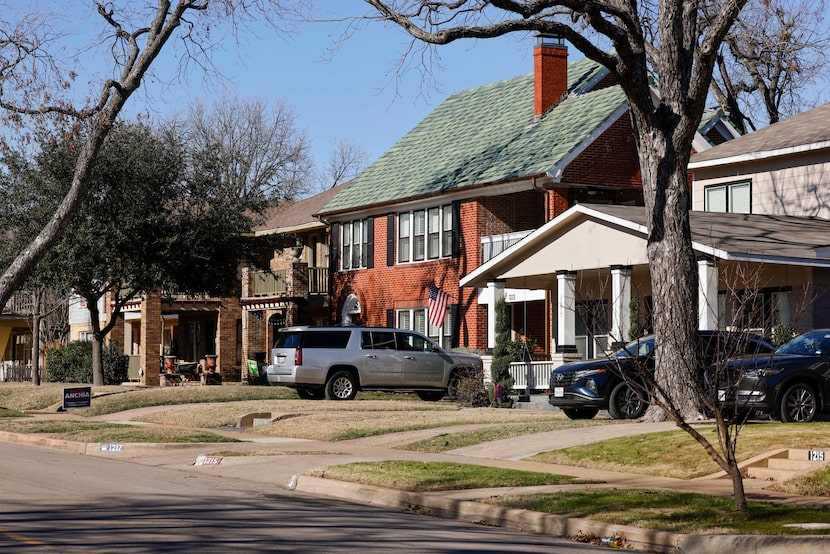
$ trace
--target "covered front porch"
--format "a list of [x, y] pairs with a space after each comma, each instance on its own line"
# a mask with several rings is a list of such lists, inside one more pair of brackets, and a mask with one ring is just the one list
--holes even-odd
[[[651, 332], [651, 288], [646, 250], [647, 240], [646, 212], [644, 207], [581, 204], [573, 207], [464, 277], [459, 284], [479, 288], [479, 296], [487, 303], [489, 336], [495, 338], [495, 301], [510, 289], [546, 290], [552, 322], [549, 348], [553, 366], [585, 357], [600, 357], [631, 338]], [[830, 221], [799, 217], [692, 212], [690, 218], [694, 251], [697, 255], [698, 287], [697, 326], [703, 330], [726, 328], [748, 330], [768, 336], [783, 328], [799, 332], [830, 325], [830, 253], [826, 240], [830, 233]]]

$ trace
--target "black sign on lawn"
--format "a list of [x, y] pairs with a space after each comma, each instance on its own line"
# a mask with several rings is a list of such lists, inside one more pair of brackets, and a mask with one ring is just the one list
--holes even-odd
[[91, 387], [87, 386], [88, 387], [80, 387], [64, 388], [63, 399], [63, 409], [91, 407]]

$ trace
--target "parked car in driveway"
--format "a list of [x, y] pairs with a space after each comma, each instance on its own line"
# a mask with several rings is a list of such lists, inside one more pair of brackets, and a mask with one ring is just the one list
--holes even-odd
[[[613, 419], [636, 419], [643, 415], [649, 404], [649, 395], [644, 388], [630, 385], [643, 382], [640, 376], [642, 370], [653, 371], [655, 366], [655, 337], [650, 335], [631, 342], [617, 352], [605, 357], [562, 365], [551, 371], [549, 387], [549, 403], [562, 409], [566, 416], [572, 419], [589, 419], [605, 408]], [[705, 368], [720, 357], [773, 352], [774, 346], [761, 337], [744, 333], [720, 331], [698, 331], [699, 353]]]
[[772, 354], [743, 357], [729, 362], [718, 387], [718, 399], [726, 406], [745, 413], [754, 412], [764, 412], [783, 422], [808, 422], [813, 420], [817, 414], [830, 411], [830, 329], [822, 329], [801, 334], [780, 347]]
[[312, 399], [352, 400], [359, 390], [413, 390], [424, 400], [439, 400], [445, 395], [455, 398], [458, 381], [466, 375], [482, 375], [483, 364], [479, 355], [445, 350], [423, 335], [409, 330], [363, 327], [292, 327], [279, 330], [272, 350], [270, 364], [264, 368], [269, 384], [295, 388], [301, 398]]

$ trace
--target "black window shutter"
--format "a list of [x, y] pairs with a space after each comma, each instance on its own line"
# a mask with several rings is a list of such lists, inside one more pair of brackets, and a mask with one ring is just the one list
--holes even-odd
[[456, 200], [452, 204], [452, 258], [458, 258], [461, 254], [461, 247], [460, 202]]
[[371, 216], [368, 220], [367, 239], [367, 259], [365, 262], [366, 268], [371, 269], [374, 267], [374, 232], [375, 218]]
[[460, 311], [459, 308], [459, 304], [450, 304], [450, 314], [452, 326], [451, 335], [451, 344], [452, 348], [458, 348], [460, 340], [460, 332], [461, 324], [459, 316]]
[[386, 326], [389, 328], [393, 328], [396, 326], [395, 323], [395, 313], [394, 309], [387, 309], [386, 312]]
[[395, 222], [396, 214], [387, 214], [387, 255], [386, 266], [393, 266], [395, 262], [395, 251], [394, 247], [395, 243]]
[[334, 273], [339, 270], [340, 242], [340, 223], [335, 223], [331, 225], [331, 239], [330, 262], [330, 272]]

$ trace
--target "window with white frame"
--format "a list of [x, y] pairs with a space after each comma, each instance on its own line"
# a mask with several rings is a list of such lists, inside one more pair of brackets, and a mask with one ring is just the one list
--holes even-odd
[[452, 347], [452, 322], [451, 311], [448, 306], [444, 321], [441, 327], [432, 326], [429, 322], [426, 308], [406, 309], [402, 309], [396, 310], [396, 328], [416, 331], [425, 335], [444, 348], [448, 349]]
[[451, 205], [444, 205], [423, 210], [417, 210], [398, 214], [397, 244], [398, 248], [398, 262], [414, 262], [448, 257], [452, 256], [453, 214]]
[[747, 214], [751, 213], [751, 183], [748, 181], [708, 186], [704, 188], [705, 211], [716, 212], [743, 213]]
[[367, 266], [368, 254], [369, 228], [369, 219], [360, 220], [352, 221], [341, 224], [342, 249], [341, 254], [341, 269], [355, 269]]

